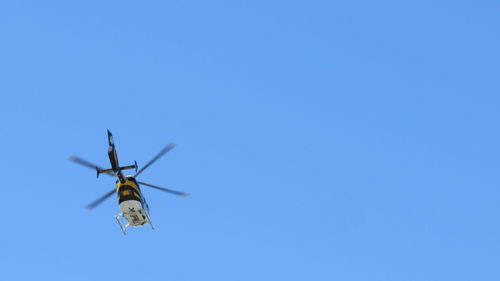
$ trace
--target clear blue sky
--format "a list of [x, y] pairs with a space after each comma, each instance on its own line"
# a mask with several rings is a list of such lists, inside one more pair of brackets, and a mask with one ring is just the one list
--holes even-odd
[[[1, 280], [244, 280], [441, 281], [500, 281], [500, 84], [500, 3], [493, 1], [108, 1], [3, 1], [0, 5], [0, 56], [2, 208], [0, 266]], [[167, 143], [176, 142], [178, 146], [139, 177], [143, 181], [191, 193], [192, 197], [182, 198], [144, 188], [156, 229], [134, 228], [124, 237], [113, 217], [120, 211], [114, 198], [90, 212], [83, 207], [115, 186], [112, 177], [95, 178], [95, 172], [67, 161], [73, 153], [103, 166], [108, 166], [106, 129], [113, 131], [121, 163], [145, 163]]]

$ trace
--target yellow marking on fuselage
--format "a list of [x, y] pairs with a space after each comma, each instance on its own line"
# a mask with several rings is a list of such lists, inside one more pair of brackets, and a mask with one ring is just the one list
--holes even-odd
[[137, 184], [132, 180], [130, 180], [126, 178], [124, 183], [122, 183], [119, 181], [117, 182], [116, 189], [120, 199], [122, 196], [126, 196], [130, 195], [129, 191], [125, 190], [126, 191], [120, 191], [121, 187], [123, 186], [127, 186], [131, 187], [134, 191], [135, 192], [132, 192], [134, 196], [138, 200], [142, 202], [143, 199], [142, 198], [141, 192]]
[[136, 183], [134, 181], [126, 179], [124, 183], [122, 183], [119, 181], [117, 182], [116, 187], [117, 191], [119, 191], [121, 187], [122, 186], [126, 185], [131, 187], [137, 191], [139, 194], [140, 192], [140, 190]]

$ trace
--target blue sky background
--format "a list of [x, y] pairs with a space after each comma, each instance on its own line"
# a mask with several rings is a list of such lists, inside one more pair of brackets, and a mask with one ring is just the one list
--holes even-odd
[[[499, 126], [500, 22], [498, 1], [212, 1], [5, 1], [0, 4], [0, 63], [1, 125], [2, 215], [0, 265], [2, 280], [351, 280], [387, 281], [500, 280], [500, 135]], [[108, 166], [106, 129], [113, 131], [121, 163], [145, 163], [170, 141], [179, 145], [139, 177], [143, 181], [192, 193], [192, 197], [180, 198], [144, 187], [156, 229], [134, 228], [124, 237], [113, 217], [120, 211], [114, 198], [90, 212], [83, 207], [115, 186], [111, 177], [95, 178], [95, 172], [67, 161], [73, 153], [103, 166]]]

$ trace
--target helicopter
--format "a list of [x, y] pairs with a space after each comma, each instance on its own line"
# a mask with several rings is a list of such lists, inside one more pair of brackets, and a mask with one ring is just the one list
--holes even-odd
[[[85, 160], [76, 156], [72, 156], [68, 159], [76, 163], [96, 170], [97, 178], [101, 174], [105, 174], [110, 176], [117, 177], [116, 183], [116, 187], [96, 200], [86, 206], [87, 209], [93, 209], [104, 201], [109, 198], [115, 193], [117, 194], [120, 211], [122, 212], [115, 216], [115, 217], [124, 235], [126, 235], [127, 228], [131, 226], [142, 226], [149, 224], [154, 231], [154, 227], [149, 214], [149, 207], [141, 191], [140, 185], [146, 186], [174, 194], [180, 196], [185, 197], [190, 194], [138, 181], [136, 179], [141, 173], [169, 151], [175, 147], [175, 144], [171, 143], [161, 150], [158, 154], [139, 170], [136, 160], [133, 165], [120, 167], [112, 133], [107, 129], [109, 146], [108, 149], [108, 155], [111, 165], [111, 169], [104, 169]], [[124, 176], [121, 170], [128, 170], [135, 169], [136, 174], [132, 175]]]

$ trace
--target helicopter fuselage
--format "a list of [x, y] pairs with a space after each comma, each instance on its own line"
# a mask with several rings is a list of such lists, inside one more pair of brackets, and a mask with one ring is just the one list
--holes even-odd
[[116, 183], [116, 188], [119, 205], [122, 212], [120, 215], [124, 217], [128, 222], [129, 226], [141, 226], [150, 223], [148, 214], [149, 210], [148, 206], [142, 194], [139, 186], [134, 177], [130, 176], [126, 176], [124, 183], [118, 180]]

